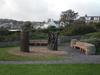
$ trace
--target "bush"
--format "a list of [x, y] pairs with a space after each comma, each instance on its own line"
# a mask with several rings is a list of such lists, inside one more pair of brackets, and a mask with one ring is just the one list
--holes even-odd
[[98, 31], [100, 31], [100, 22], [98, 23], [94, 23], [92, 24], [94, 28]]
[[87, 25], [69, 25], [71, 26], [67, 26], [64, 30], [60, 32], [60, 34], [65, 36], [68, 35], [66, 36], [70, 35], [69, 36], [77, 35], [81, 35], [93, 32], [96, 32], [95, 28], [93, 26]]
[[39, 33], [40, 32], [46, 33], [53, 32], [59, 32], [60, 30], [61, 29], [54, 27], [56, 26], [50, 26], [46, 29], [40, 29]]
[[[7, 41], [16, 41], [20, 40], [20, 34], [17, 32], [12, 32], [6, 31], [8, 32], [2, 31], [2, 34], [0, 34], [0, 42]], [[4, 34], [3, 35], [3, 33], [4, 33]], [[6, 34], [5, 35], [5, 33], [6, 33]]]
[[47, 39], [48, 38], [48, 34], [47, 33], [37, 32], [33, 32], [35, 33], [31, 33], [30, 38], [31, 39]]
[[1, 27], [0, 30], [0, 36], [7, 35], [9, 34], [9, 31], [5, 28]]
[[90, 39], [95, 38], [100, 39], [100, 32], [93, 32], [95, 33], [90, 33], [85, 35], [80, 38], [82, 39]]

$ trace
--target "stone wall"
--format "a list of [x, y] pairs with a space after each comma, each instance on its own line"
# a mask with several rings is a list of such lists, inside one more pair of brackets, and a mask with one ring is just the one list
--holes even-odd
[[58, 39], [58, 44], [69, 42], [73, 39], [78, 39], [78, 40], [82, 37], [79, 35], [77, 36], [59, 36]]

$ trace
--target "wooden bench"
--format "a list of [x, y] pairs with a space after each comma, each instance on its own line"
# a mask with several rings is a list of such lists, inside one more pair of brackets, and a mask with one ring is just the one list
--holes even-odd
[[30, 44], [28, 45], [35, 46], [47, 46], [48, 45], [47, 41], [41, 40], [34, 40], [30, 41]]
[[[74, 42], [71, 42], [71, 47], [75, 48], [79, 48], [81, 52], [87, 55], [95, 54], [96, 50], [95, 45], [89, 43], [77, 41], [74, 39]], [[72, 39], [72, 41], [73, 41], [73, 40]]]

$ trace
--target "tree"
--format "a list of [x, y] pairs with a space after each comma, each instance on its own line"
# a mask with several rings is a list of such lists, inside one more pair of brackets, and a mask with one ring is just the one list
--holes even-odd
[[76, 13], [72, 10], [70, 9], [66, 11], [63, 11], [60, 17], [60, 21], [64, 22], [64, 23], [68, 22], [71, 23], [72, 22], [77, 18], [78, 14], [79, 13]]
[[22, 25], [21, 30], [22, 28], [21, 33], [21, 51], [25, 52], [29, 52], [29, 32], [31, 29], [31, 23], [30, 22], [26, 22]]

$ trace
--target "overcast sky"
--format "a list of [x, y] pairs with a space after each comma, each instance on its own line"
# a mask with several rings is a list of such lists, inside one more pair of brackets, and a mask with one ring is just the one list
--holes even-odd
[[79, 15], [85, 15], [85, 14], [89, 15], [100, 16], [100, 0], [0, 0], [0, 18], [6, 18], [18, 20], [24, 20], [39, 21], [43, 21], [49, 19], [47, 18], [52, 18], [56, 20], [58, 20], [62, 11], [64, 11], [70, 9], [74, 10], [75, 12], [79, 12]]

